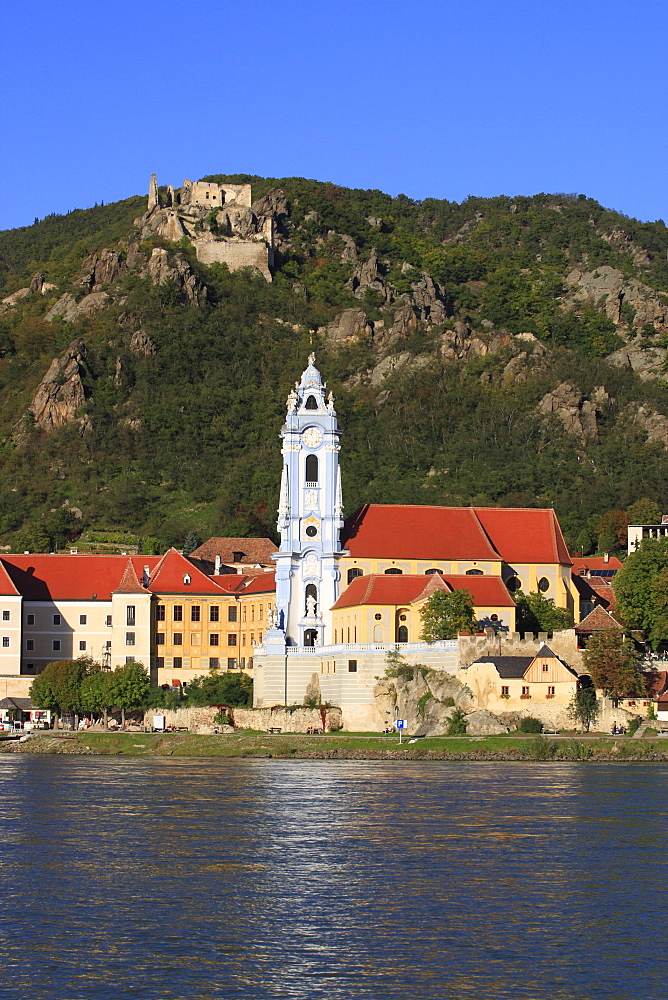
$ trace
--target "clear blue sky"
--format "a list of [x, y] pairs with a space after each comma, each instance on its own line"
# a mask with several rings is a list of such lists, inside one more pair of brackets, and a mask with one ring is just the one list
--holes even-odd
[[468, 195], [531, 194], [542, 191], [584, 193], [611, 207], [644, 220], [668, 219], [666, 96], [667, 5], [664, 0], [505, 0], [385, 0], [295, 0], [271, 3], [264, 0], [22, 0], [4, 3], [0, 68], [0, 229], [29, 224], [36, 217], [146, 192], [151, 171], [163, 185], [214, 173], [251, 173], [276, 177], [297, 175], [421, 198], [431, 196], [460, 201]]

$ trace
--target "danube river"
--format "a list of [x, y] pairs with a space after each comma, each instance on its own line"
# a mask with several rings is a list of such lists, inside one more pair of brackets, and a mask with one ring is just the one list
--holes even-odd
[[667, 996], [666, 921], [668, 767], [662, 765], [512, 764], [173, 760], [19, 755], [0, 758], [1, 844], [0, 997], [37, 1000], [199, 998], [207, 999], [352, 998], [419, 1000], [627, 1000], [631, 995], [656, 1000]]

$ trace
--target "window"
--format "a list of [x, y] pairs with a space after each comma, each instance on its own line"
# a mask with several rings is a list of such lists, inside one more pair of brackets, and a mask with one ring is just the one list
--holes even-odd
[[27, 663], [26, 665], [26, 669], [28, 673], [30, 673], [34, 672], [34, 664], [32, 663]]
[[29, 639], [27, 640], [26, 641], [26, 650], [29, 651], [33, 651], [35, 647], [34, 646], [34, 640], [30, 639]]
[[555, 686], [548, 686], [547, 698], [548, 697], [554, 697], [556, 693], [556, 689]]
[[528, 686], [523, 686], [522, 689], [522, 693], [521, 697], [524, 698], [529, 698], [530, 696], [530, 690]]
[[34, 625], [35, 623], [35, 615], [33, 614], [27, 614], [26, 620], [26, 624], [29, 625]]
[[126, 646], [135, 646], [135, 632], [131, 631], [126, 632], [126, 637], [125, 642]]
[[191, 608], [191, 622], [200, 622], [200, 606], [193, 605]]
[[219, 633], [209, 634], [209, 646], [219, 646]]
[[8, 623], [11, 619], [10, 611], [8, 610], [3, 610], [2, 613], [2, 620]]
[[377, 612], [374, 616], [374, 620], [379, 621], [383, 620], [382, 619], [382, 614], [378, 613]]
[[442, 570], [438, 568], [432, 568], [425, 571], [425, 575], [433, 575], [437, 574], [439, 575], [443, 575], [443, 570]]
[[53, 625], [56, 626], [60, 626], [61, 624], [61, 615], [59, 614], [54, 614], [53, 617]]
[[165, 664], [164, 657], [156, 657], [155, 664], [156, 662], [156, 668], [159, 670], [164, 669]]
[[134, 626], [136, 622], [135, 606], [128, 605], [130, 606], [126, 606], [126, 624], [129, 626]]
[[258, 616], [260, 621], [264, 620], [263, 619], [263, 607], [261, 604], [259, 607], [259, 612]]
[[255, 605], [251, 606], [251, 611], [250, 620], [253, 621], [255, 620]]
[[544, 593], [548, 591], [550, 587], [550, 581], [546, 577], [542, 577], [538, 582], [538, 588], [541, 593]]
[[165, 633], [161, 632], [157, 632], [155, 635], [155, 645], [165, 645]]
[[156, 607], [156, 611], [155, 616], [156, 621], [165, 621], [165, 612], [166, 610], [165, 605], [158, 604]]
[[501, 689], [501, 697], [504, 698], [509, 698], [509, 686], [502, 686]]
[[61, 647], [61, 641], [59, 640], [53, 640], [52, 643], [52, 649], [55, 653], [55, 651], [60, 651]]
[[209, 670], [215, 670], [219, 669], [219, 657], [209, 657]]
[[397, 642], [403, 643], [404, 642], [408, 642], [408, 631], [407, 627], [402, 625], [398, 628], [397, 633]]
[[357, 672], [357, 660], [349, 660], [348, 663], [348, 672]]
[[246, 637], [245, 633], [241, 635], [241, 645], [244, 646], [246, 645]]
[[209, 618], [210, 622], [219, 622], [219, 606], [211, 606], [209, 610]]
[[347, 580], [348, 586], [352, 581], [352, 580], [358, 577], [363, 576], [363, 571], [359, 568], [352, 568], [348, 570], [347, 576]]
[[84, 652], [86, 651], [87, 645], [86, 641], [84, 640], [80, 640], [79, 643], [79, 651]]
[[125, 663], [127, 664], [135, 662], [134, 656], [128, 654], [125, 658]]
[[191, 578], [189, 574], [185, 574], [187, 575], [184, 575], [183, 580], [184, 585], [190, 585], [191, 581]]
[[182, 633], [178, 632], [174, 632], [172, 639], [173, 645], [182, 645]]
[[237, 659], [232, 657], [231, 657], [227, 659], [227, 669], [229, 670], [233, 670], [237, 668]]
[[227, 645], [230, 646], [236, 646], [237, 644], [237, 634], [228, 634], [227, 639]]
[[385, 575], [402, 575], [403, 571], [399, 568], [395, 567], [392, 567], [385, 570]]
[[242, 622], [246, 622], [246, 616], [247, 612], [246, 611], [246, 607], [244, 606], [242, 610]]
[[317, 536], [318, 530], [316, 526], [311, 524], [307, 526], [305, 532], [308, 537], [313, 538]]
[[106, 626], [111, 628], [112, 624], [112, 615], [107, 615], [106, 618]]
[[473, 576], [484, 575], [482, 571], [478, 569], [474, 568], [473, 568], [469, 570], [467, 570], [465, 575], [469, 575]]
[[251, 633], [250, 636], [250, 643], [253, 647], [255, 644], [255, 637], [254, 633]]
[[182, 667], [182, 657], [174, 657], [173, 660], [173, 668], [178, 670], [183, 668]]
[[79, 616], [79, 624], [82, 625], [86, 625], [87, 623], [87, 615], [83, 614]]
[[262, 639], [263, 633], [260, 631], [258, 634], [258, 643], [262, 643]]
[[311, 454], [306, 457], [305, 468], [305, 478], [307, 483], [311, 483], [318, 484], [318, 460], [317, 456]]
[[2, 647], [7, 649], [10, 645], [10, 640], [9, 636], [3, 636], [2, 639]]
[[305, 409], [314, 410], [318, 410], [318, 405], [316, 399], [313, 395], [309, 395], [306, 401], [305, 405]]
[[176, 605], [173, 608], [173, 620], [179, 622], [183, 620], [183, 610], [182, 606]]
[[506, 586], [509, 591], [513, 593], [521, 589], [521, 582], [518, 577], [513, 575], [509, 577], [506, 581]]
[[543, 663], [542, 666], [542, 670], [543, 672], [547, 672], [549, 669], [549, 664], [545, 663]]
[[237, 606], [228, 606], [228, 622], [237, 622]]

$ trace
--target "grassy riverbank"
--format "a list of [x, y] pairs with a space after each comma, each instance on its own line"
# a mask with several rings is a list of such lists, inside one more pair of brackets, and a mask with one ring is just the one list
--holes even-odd
[[9, 739], [0, 740], [0, 753], [97, 755], [138, 757], [231, 758], [328, 759], [502, 760], [507, 761], [546, 760], [633, 760], [668, 761], [668, 740], [619, 738], [591, 736], [557, 737], [524, 737], [516, 735], [489, 737], [433, 737], [400, 744], [396, 735], [356, 734], [345, 733], [314, 737], [297, 734], [270, 735], [245, 731], [237, 734], [215, 736], [184, 733], [48, 733], [36, 734], [21, 742]]

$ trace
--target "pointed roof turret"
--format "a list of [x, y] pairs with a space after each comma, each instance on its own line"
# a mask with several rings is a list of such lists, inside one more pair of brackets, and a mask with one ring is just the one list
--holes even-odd
[[113, 591], [114, 594], [146, 594], [147, 590], [140, 583], [135, 569], [132, 560], [128, 559], [123, 575], [118, 585]]

